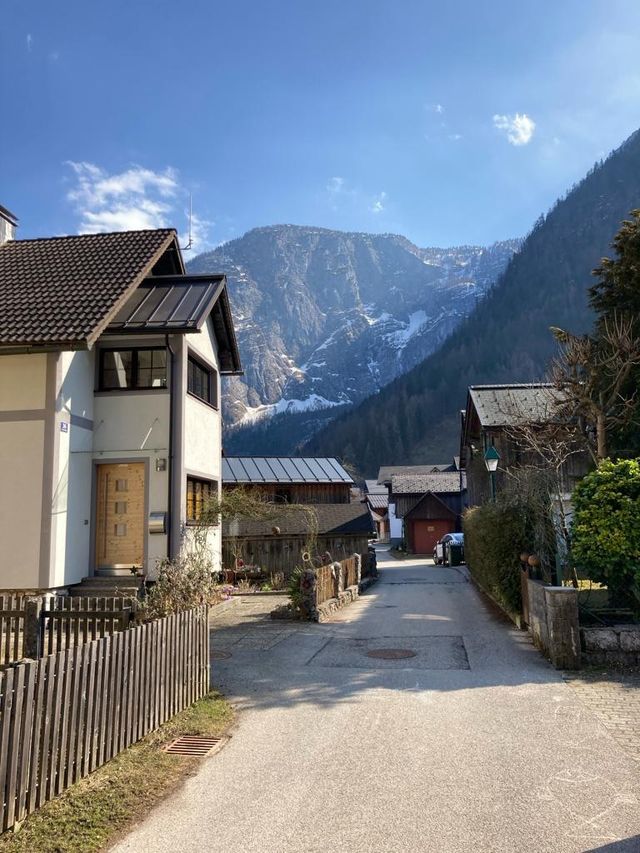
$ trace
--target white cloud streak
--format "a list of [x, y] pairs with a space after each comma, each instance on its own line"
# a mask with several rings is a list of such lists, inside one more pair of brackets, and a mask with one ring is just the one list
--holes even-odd
[[[110, 174], [104, 169], [92, 163], [69, 161], [67, 165], [72, 169], [75, 184], [67, 191], [67, 200], [71, 202], [79, 218], [78, 229], [80, 233], [96, 233], [106, 231], [139, 230], [173, 226], [189, 217], [187, 212], [182, 209], [187, 192], [180, 186], [178, 172], [170, 167], [158, 172], [135, 164], [122, 172]], [[193, 247], [202, 252], [209, 244], [209, 231], [213, 223], [194, 213], [192, 220]], [[181, 242], [186, 243], [187, 237], [181, 234]]]
[[30, 52], [32, 51], [33, 41], [32, 35], [29, 32], [26, 36], [26, 43], [27, 51]]
[[370, 211], [375, 214], [378, 214], [383, 212], [385, 208], [385, 203], [387, 196], [386, 192], [382, 191], [375, 197], [373, 202], [370, 208]]
[[524, 113], [516, 113], [513, 115], [505, 115], [495, 114], [493, 117], [493, 123], [494, 127], [505, 134], [509, 143], [515, 146], [521, 146], [526, 145], [532, 140], [536, 125], [533, 119]]

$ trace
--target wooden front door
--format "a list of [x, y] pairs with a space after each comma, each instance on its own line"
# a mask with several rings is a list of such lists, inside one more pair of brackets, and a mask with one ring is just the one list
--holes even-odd
[[145, 479], [145, 464], [137, 463], [101, 464], [97, 466], [96, 535], [95, 549], [96, 559], [96, 568], [122, 568], [141, 567], [144, 561]]

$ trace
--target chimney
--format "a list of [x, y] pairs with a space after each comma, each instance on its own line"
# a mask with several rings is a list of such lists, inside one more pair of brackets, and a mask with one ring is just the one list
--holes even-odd
[[15, 239], [15, 232], [18, 222], [17, 217], [7, 209], [0, 204], [0, 245], [11, 240]]

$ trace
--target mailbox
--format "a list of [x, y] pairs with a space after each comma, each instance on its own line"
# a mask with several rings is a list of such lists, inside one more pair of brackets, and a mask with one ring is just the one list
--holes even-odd
[[149, 534], [166, 534], [166, 512], [151, 512], [149, 515]]

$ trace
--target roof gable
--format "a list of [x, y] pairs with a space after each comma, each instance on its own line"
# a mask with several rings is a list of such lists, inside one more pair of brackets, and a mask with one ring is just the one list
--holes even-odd
[[175, 231], [171, 229], [148, 230], [10, 241], [0, 246], [0, 347], [50, 347], [76, 349], [90, 347], [138, 286], [158, 265], [162, 271], [183, 272], [183, 267]]

